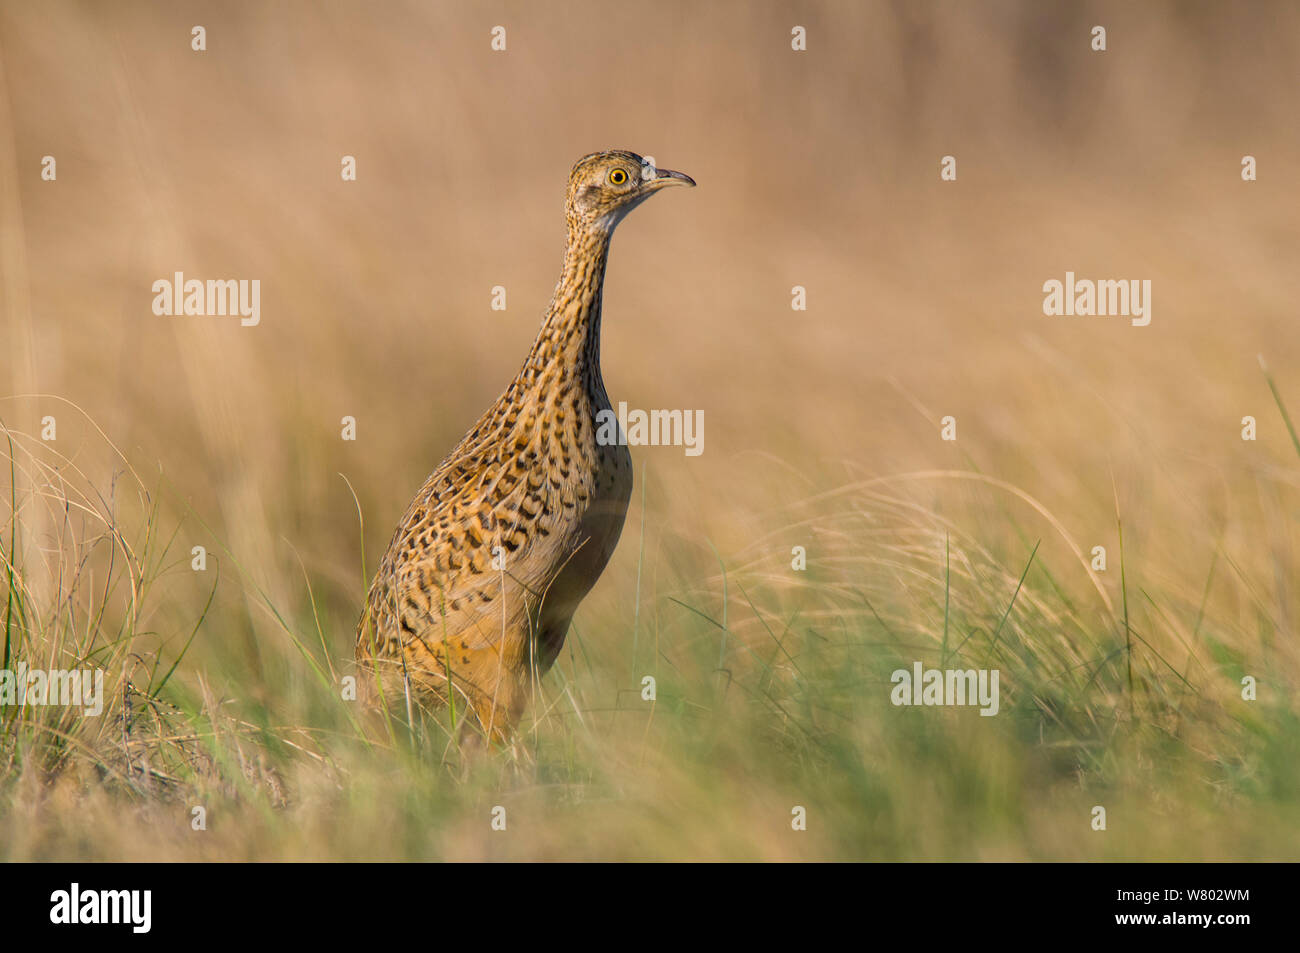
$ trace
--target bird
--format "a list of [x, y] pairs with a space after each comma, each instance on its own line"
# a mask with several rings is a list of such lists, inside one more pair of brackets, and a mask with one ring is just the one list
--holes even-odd
[[619, 541], [633, 485], [632, 460], [625, 442], [597, 424], [612, 410], [601, 372], [600, 347], [603, 289], [612, 235], [625, 215], [655, 194], [669, 187], [697, 185], [687, 174], [658, 168], [653, 160], [627, 150], [610, 150], [582, 156], [569, 173], [565, 205], [567, 238], [560, 278], [524, 364], [499, 397], [426, 480], [405, 511], [369, 587], [357, 631], [355, 654], [364, 699], [373, 707], [450, 707], [463, 732], [475, 726], [473, 737], [503, 746], [511, 744], [534, 687], [558, 657], [575, 611], [603, 571]]

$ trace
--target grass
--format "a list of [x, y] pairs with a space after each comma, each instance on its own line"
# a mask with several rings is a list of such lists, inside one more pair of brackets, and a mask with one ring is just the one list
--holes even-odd
[[[345, 610], [355, 590], [322, 598], [305, 562], [296, 605], [279, 608], [234, 555], [211, 543], [208, 570], [193, 572], [190, 527], [204, 524], [162, 480], [148, 490], [122, 457], [105, 496], [81, 468], [39, 440], [5, 429], [5, 667], [104, 669], [106, 708], [97, 719], [62, 706], [4, 708], [0, 727], [0, 851], [6, 859], [566, 858], [1011, 859], [1288, 858], [1300, 845], [1295, 649], [1268, 626], [1278, 611], [1228, 552], [1192, 592], [1137, 581], [1120, 537], [1118, 580], [1094, 569], [1060, 521], [1026, 492], [968, 469], [868, 479], [803, 498], [767, 533], [728, 553], [702, 537], [647, 539], [651, 479], [642, 478], [634, 586], [604, 610], [582, 611], [513, 751], [464, 758], [445, 714], [416, 714], [376, 730], [343, 696], [353, 619]], [[1001, 714], [985, 719], [974, 710], [891, 706], [890, 672], [913, 664], [999, 669]], [[255, 638], [246, 606], [259, 607], [271, 628], [250, 653], [228, 651]], [[953, 517], [917, 501], [938, 484]], [[807, 547], [807, 569], [791, 568], [792, 539]], [[1107, 807], [1108, 831], [1090, 829], [1092, 806]], [[489, 829], [490, 809], [506, 807], [507, 831]], [[795, 805], [808, 809], [808, 831], [790, 830]], [[1242, 700], [1241, 678], [1258, 678], [1258, 700]], [[1256, 608], [1245, 616], [1215, 611], [1240, 599]], [[206, 830], [193, 829], [194, 808], [206, 809]], [[1287, 409], [1270, 375], [1267, 380], [1283, 420]], [[222, 600], [233, 579], [243, 601]], [[1295, 585], [1295, 565], [1279, 571]]]

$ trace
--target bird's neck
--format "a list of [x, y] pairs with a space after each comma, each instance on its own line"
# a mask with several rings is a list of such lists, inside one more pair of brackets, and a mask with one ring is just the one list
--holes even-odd
[[569, 234], [562, 272], [549, 308], [526, 365], [529, 375], [576, 374], [586, 381], [599, 383], [600, 330], [603, 286], [612, 230], [601, 227], [572, 227]]

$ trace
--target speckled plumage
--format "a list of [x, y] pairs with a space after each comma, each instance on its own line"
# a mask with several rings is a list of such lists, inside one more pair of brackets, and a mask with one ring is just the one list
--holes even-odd
[[611, 235], [625, 214], [664, 185], [695, 183], [682, 174], [657, 169], [632, 152], [614, 151], [588, 155], [576, 163], [569, 177], [566, 207], [568, 237], [562, 273], [538, 335], [521, 370], [500, 397], [427, 480], [406, 511], [378, 568], [358, 627], [356, 653], [369, 699], [404, 704], [408, 687], [415, 701], [446, 703], [449, 681], [458, 712], [471, 712], [489, 739], [507, 740], [526, 707], [531, 677], [545, 673], [559, 653], [573, 614], [608, 562], [621, 532], [633, 483], [630, 455], [625, 446], [598, 444], [596, 414], [610, 407], [599, 367], [602, 290]]

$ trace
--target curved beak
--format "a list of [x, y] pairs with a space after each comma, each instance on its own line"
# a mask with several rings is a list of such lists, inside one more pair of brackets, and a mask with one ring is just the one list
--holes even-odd
[[680, 172], [664, 169], [656, 169], [656, 173], [653, 179], [646, 185], [655, 190], [674, 185], [695, 186], [696, 182], [689, 176]]

